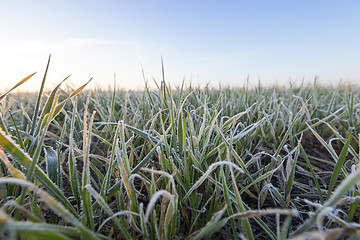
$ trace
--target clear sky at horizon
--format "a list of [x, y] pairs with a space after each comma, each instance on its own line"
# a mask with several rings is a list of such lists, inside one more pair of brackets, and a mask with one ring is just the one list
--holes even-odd
[[319, 82], [336, 84], [340, 80], [354, 82], [360, 80], [360, 1], [326, 1], [322, 0], [282, 1], [194, 1], [186, 0], [180, 1], [150, 0], [134, 1], [110, 0], [96, 1], [15, 0], [11, 1], [0, 1], [0, 85], [1, 93], [32, 72], [39, 72], [26, 85], [21, 87], [22, 90], [34, 90], [39, 88], [49, 53], [52, 55], [48, 87], [59, 82], [68, 75], [73, 74], [67, 82], [78, 87], [93, 77], [92, 87], [106, 88], [113, 85], [114, 73], [116, 74], [117, 87], [124, 89], [144, 89], [143, 68], [148, 82], [152, 85], [152, 78], [161, 81], [161, 56], [164, 60], [166, 80], [173, 86], [179, 85], [183, 80], [188, 84], [203, 86], [209, 82], [212, 86], [223, 85], [242, 86], [249, 75], [250, 82], [256, 84], [259, 80], [265, 85], [276, 83], [285, 85], [290, 79], [294, 82], [304, 79], [312, 83], [315, 76], [319, 76]]

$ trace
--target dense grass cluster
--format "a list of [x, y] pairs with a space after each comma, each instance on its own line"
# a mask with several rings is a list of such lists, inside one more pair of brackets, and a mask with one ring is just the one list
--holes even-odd
[[285, 89], [279, 88], [230, 89], [170, 88], [163, 80], [155, 91], [129, 92], [81, 91], [84, 86], [72, 92], [62, 91], [60, 85], [47, 95], [41, 89], [38, 95], [12, 94], [1, 97], [0, 134], [0, 239], [109, 239], [200, 239], [204, 238], [223, 239], [305, 239], [309, 237], [329, 239], [359, 237], [360, 172], [359, 168], [360, 94], [346, 87], [333, 89], [316, 86]]

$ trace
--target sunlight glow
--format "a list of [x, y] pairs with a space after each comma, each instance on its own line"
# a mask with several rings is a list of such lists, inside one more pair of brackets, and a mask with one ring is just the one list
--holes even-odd
[[[355, 23], [360, 22], [360, 17], [356, 10], [360, 5], [358, 1], [350, 1], [345, 4], [315, 2], [308, 0], [297, 3], [282, 2], [278, 4], [261, 1], [259, 3], [186, 1], [180, 3], [148, 2], [108, 1], [101, 3], [90, 1], [86, 4], [70, 1], [44, 1], [40, 4], [21, 0], [4, 3], [0, 10], [0, 26], [2, 37], [0, 41], [0, 89], [7, 89], [28, 74], [37, 71], [36, 77], [19, 89], [24, 91], [38, 89], [46, 65], [48, 54], [53, 55], [49, 73], [49, 86], [58, 82], [71, 73], [71, 84], [78, 85], [93, 77], [94, 81], [88, 87], [112, 87], [115, 73], [118, 88], [127, 89], [144, 89], [144, 80], [152, 84], [154, 79], [158, 81], [162, 79], [160, 58], [164, 58], [166, 80], [173, 85], [180, 85], [183, 80], [188, 84], [203, 86], [208, 83], [212, 86], [224, 85], [242, 87], [248, 77], [253, 85], [261, 81], [264, 85], [306, 81], [311, 82], [318, 75], [321, 82], [335, 84], [340, 80], [354, 82], [360, 79], [358, 64], [360, 60], [360, 34]], [[141, 73], [144, 69], [145, 79]]]

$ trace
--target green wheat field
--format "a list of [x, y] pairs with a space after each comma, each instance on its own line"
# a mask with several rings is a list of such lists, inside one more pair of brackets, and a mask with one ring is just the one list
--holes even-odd
[[344, 84], [334, 88], [320, 86], [315, 83], [307, 86], [241, 88], [237, 89], [184, 86], [172, 88], [161, 78], [154, 89], [145, 88], [144, 92], [87, 90], [86, 84], [77, 89], [65, 88], [66, 79], [50, 92], [45, 92], [47, 67], [40, 91], [35, 94], [15, 93], [11, 91], [26, 81], [31, 81], [32, 74], [22, 80], [10, 91], [1, 93], [0, 106], [0, 239], [235, 239], [360, 239], [360, 165], [359, 147], [360, 119], [360, 92], [358, 88]]

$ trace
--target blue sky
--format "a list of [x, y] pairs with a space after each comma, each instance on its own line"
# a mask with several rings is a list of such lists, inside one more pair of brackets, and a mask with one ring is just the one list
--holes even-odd
[[0, 2], [0, 77], [0, 88], [8, 88], [23, 77], [35, 71], [37, 75], [21, 89], [26, 90], [39, 88], [49, 53], [52, 54], [48, 87], [59, 82], [70, 73], [72, 77], [67, 81], [76, 87], [93, 77], [92, 87], [99, 86], [105, 88], [112, 85], [115, 72], [118, 87], [124, 89], [143, 89], [142, 67], [148, 80], [152, 85], [152, 78], [161, 81], [161, 57], [164, 58], [166, 80], [174, 86], [179, 85], [183, 79], [189, 84], [203, 86], [208, 83], [213, 86], [223, 85], [242, 86], [249, 74], [250, 82], [256, 84], [259, 80], [265, 85], [276, 83], [281, 84], [304, 80], [312, 82], [315, 76], [319, 76], [320, 82], [336, 84], [340, 80], [354, 82], [360, 79], [360, 1], [303, 0], [295, 1], [222, 1], [184, 0], [180, 1], [160, 0], [135, 1], [110, 0], [96, 1], [40, 0], [26, 1], [15, 0]]

